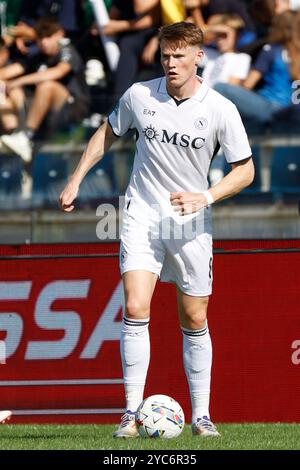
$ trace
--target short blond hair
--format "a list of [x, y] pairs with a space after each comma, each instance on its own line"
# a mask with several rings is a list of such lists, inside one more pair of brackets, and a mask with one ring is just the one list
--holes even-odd
[[202, 30], [192, 23], [186, 22], [178, 22], [168, 25], [164, 26], [159, 29], [159, 34], [158, 36], [160, 44], [164, 41], [174, 44], [175, 49], [176, 47], [199, 46], [200, 49], [203, 44], [203, 34]]

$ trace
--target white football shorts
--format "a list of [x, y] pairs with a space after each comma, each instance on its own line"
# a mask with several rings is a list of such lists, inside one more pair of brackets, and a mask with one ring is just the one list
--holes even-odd
[[[123, 223], [121, 235], [120, 258], [120, 266], [121, 274], [134, 270], [144, 270], [157, 274], [162, 282], [174, 282], [181, 291], [192, 296], [207, 296], [211, 294], [213, 277], [212, 270], [212, 233], [204, 231], [203, 216], [198, 217], [200, 226], [196, 226], [197, 216], [180, 216], [176, 214], [174, 216], [161, 218], [156, 211], [145, 205], [145, 203], [137, 198], [132, 198], [126, 201], [123, 216]], [[186, 221], [190, 221], [189, 225]]]

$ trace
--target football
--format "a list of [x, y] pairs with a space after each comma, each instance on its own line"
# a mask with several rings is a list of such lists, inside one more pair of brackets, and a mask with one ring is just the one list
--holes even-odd
[[136, 414], [136, 421], [139, 433], [141, 437], [160, 438], [166, 438], [166, 439], [178, 437], [184, 428], [185, 420], [184, 413], [179, 403], [171, 397], [164, 395], [152, 395], [145, 399], [140, 405]]

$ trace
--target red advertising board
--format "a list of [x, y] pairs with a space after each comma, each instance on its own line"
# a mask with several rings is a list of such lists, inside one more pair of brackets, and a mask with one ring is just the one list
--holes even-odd
[[[118, 244], [80, 244], [74, 245], [0, 247], [0, 345], [5, 345], [6, 360], [0, 366], [0, 407], [14, 410], [14, 422], [117, 422], [124, 408], [122, 374], [119, 353], [119, 340], [123, 303], [123, 295], [118, 266]], [[219, 422], [267, 421], [300, 422], [300, 317], [299, 298], [300, 276], [300, 242], [217, 242], [214, 263], [214, 291], [209, 308], [209, 322], [214, 348], [211, 410], [214, 419]], [[163, 393], [174, 397], [180, 402], [190, 421], [190, 402], [182, 362], [182, 341], [177, 316], [175, 289], [173, 285], [159, 283], [153, 299], [150, 330], [152, 357], [145, 394]]]

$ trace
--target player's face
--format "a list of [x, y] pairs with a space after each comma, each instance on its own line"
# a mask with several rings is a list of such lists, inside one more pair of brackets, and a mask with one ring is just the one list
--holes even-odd
[[173, 88], [180, 88], [186, 84], [190, 80], [194, 78], [196, 74], [197, 68], [203, 56], [203, 52], [198, 46], [176, 47], [174, 44], [163, 41], [161, 45], [161, 62], [166, 76], [167, 84]]

